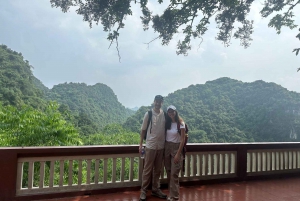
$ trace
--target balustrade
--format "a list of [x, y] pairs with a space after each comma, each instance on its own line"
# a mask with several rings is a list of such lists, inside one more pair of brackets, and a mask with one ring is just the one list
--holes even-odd
[[[138, 188], [141, 184], [141, 179], [143, 167], [143, 160], [139, 157], [137, 144], [125, 146], [102, 146], [80, 147], [54, 147], [0, 148], [0, 166], [2, 169], [0, 176], [1, 180], [6, 182], [0, 183], [0, 188], [1, 196], [0, 201], [5, 200], [30, 200], [39, 198], [78, 195], [88, 191], [99, 190], [106, 190], [130, 188]], [[188, 150], [185, 161], [185, 171], [180, 172], [180, 181], [182, 184], [190, 182], [198, 182], [203, 183], [210, 180], [223, 181], [240, 181], [255, 178], [259, 178], [271, 175], [286, 175], [294, 173], [299, 174], [300, 170], [300, 143], [261, 143], [225, 144], [222, 143], [218, 144], [188, 144]], [[161, 179], [161, 184], [166, 183], [166, 172], [162, 170]]]

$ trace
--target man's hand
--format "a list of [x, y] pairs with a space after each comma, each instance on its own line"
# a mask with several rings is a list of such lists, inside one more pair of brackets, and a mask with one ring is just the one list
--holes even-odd
[[139, 153], [141, 154], [142, 149], [143, 145], [140, 145], [139, 148]]

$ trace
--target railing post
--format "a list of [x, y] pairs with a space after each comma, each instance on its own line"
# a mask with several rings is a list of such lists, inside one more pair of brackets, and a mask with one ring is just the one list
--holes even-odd
[[240, 145], [238, 146], [237, 155], [237, 176], [239, 181], [243, 181], [246, 180], [247, 174], [247, 147], [244, 145]]
[[6, 149], [8, 150], [1, 150], [0, 155], [0, 176], [1, 180], [0, 185], [0, 201], [12, 201], [15, 199], [16, 191], [17, 170], [17, 153], [11, 149]]

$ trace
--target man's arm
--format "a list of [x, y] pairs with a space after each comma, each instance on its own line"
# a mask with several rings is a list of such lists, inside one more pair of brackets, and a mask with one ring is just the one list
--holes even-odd
[[140, 154], [142, 149], [143, 144], [143, 140], [145, 135], [146, 135], [147, 130], [148, 116], [148, 112], [146, 112], [144, 116], [144, 117], [141, 129], [140, 137], [139, 152]]

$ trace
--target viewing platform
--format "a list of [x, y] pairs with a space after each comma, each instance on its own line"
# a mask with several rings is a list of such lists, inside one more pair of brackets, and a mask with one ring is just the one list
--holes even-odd
[[[137, 145], [120, 145], [118, 146], [91, 146], [69, 147], [32, 147], [0, 148], [0, 179], [0, 201], [58, 200], [66, 201], [119, 200], [138, 200], [143, 166], [143, 161], [139, 157]], [[185, 172], [180, 172], [181, 192], [180, 200], [235, 201], [235, 200], [256, 201], [264, 200], [281, 201], [287, 200], [291, 201], [300, 199], [300, 143], [208, 143], [202, 144], [187, 144], [188, 151], [186, 157]], [[166, 192], [166, 175], [164, 170], [161, 175], [162, 190]], [[152, 197], [150, 190], [146, 200], [162, 200]]]
[[[223, 183], [217, 184], [206, 185], [184, 186], [180, 188], [180, 196], [179, 201], [300, 201], [300, 178], [286, 178], [284, 179], [277, 179], [253, 181]], [[69, 198], [50, 199], [42, 200], [40, 201], [139, 201], [140, 191], [126, 191], [117, 193], [105, 194], [86, 196], [80, 196]], [[148, 192], [147, 201], [162, 201], [164, 200], [151, 196], [151, 192]], [[163, 192], [167, 193], [167, 190], [163, 189]]]

